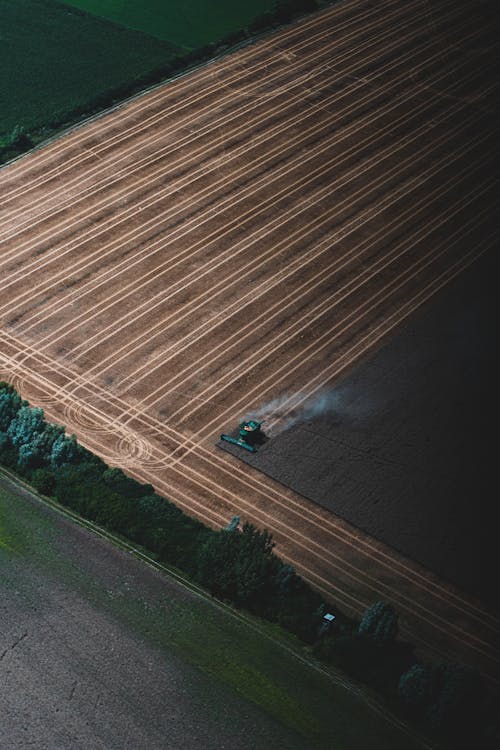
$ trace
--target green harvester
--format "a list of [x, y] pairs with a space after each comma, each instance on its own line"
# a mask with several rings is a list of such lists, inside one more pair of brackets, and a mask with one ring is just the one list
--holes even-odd
[[220, 439], [236, 445], [251, 452], [255, 452], [258, 450], [255, 446], [261, 443], [264, 437], [261, 428], [262, 423], [254, 420], [240, 422], [239, 431], [239, 437], [236, 438], [226, 434], [221, 434]]

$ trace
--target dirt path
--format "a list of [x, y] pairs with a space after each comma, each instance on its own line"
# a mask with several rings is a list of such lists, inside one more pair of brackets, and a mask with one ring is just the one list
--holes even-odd
[[186, 511], [217, 527], [237, 513], [274, 533], [281, 554], [326, 595], [356, 614], [376, 598], [393, 600], [402, 615], [406, 634], [443, 658], [461, 658], [497, 677], [499, 664], [495, 641], [499, 621], [490, 611], [325, 511], [219, 452], [213, 446], [219, 434], [269, 398], [296, 391], [310, 395], [330, 386], [402, 322], [494, 243], [494, 176], [487, 169], [497, 140], [492, 117], [494, 40], [488, 21], [450, 0], [430, 7], [423, 0], [377, 3], [353, 0], [331, 8], [135, 100], [0, 171], [0, 301], [1, 333], [0, 374], [108, 461], [149, 482]]

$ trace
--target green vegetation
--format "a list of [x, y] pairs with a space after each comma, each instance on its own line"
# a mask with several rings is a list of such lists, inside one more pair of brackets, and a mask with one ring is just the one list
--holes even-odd
[[112, 91], [117, 98], [120, 88], [140, 79], [145, 73], [162, 66], [179, 54], [180, 50], [167, 42], [124, 28], [50, 0], [0, 0], [2, 59], [0, 78], [0, 147], [13, 150], [17, 147], [29, 146], [27, 133], [36, 132], [38, 137], [98, 106], [103, 93]]
[[[397, 640], [398, 616], [391, 604], [377, 602], [367, 609], [359, 623], [348, 618], [333, 605], [327, 602], [274, 553], [271, 535], [246, 523], [240, 531], [238, 518], [233, 519], [226, 529], [217, 532], [185, 514], [172, 503], [156, 495], [152, 487], [135, 481], [116, 468], [110, 468], [100, 459], [79, 445], [74, 436], [66, 437], [64, 427], [45, 422], [42, 409], [30, 407], [9, 384], [0, 381], [0, 462], [56, 501], [111, 532], [140, 545], [155, 559], [179, 570], [219, 599], [284, 628], [310, 647], [315, 657], [332, 664], [375, 689], [410, 720], [426, 731], [433, 732], [457, 748], [468, 745], [480, 736], [485, 748], [498, 731], [487, 692], [478, 674], [460, 665], [445, 664], [429, 667], [418, 662], [413, 645]], [[210, 673], [235, 685], [247, 684], [247, 694], [255, 701], [261, 694], [281, 711], [300, 717], [295, 704], [252, 668], [235, 667], [214, 633], [211, 645], [199, 634], [194, 640], [185, 623], [167, 637]], [[15, 548], [15, 536], [0, 516], [0, 551]], [[295, 729], [313, 731], [313, 723], [304, 716], [294, 724]], [[327, 611], [337, 616], [332, 627], [322, 617]], [[194, 633], [197, 624], [190, 622]]]
[[309, 643], [314, 642], [327, 604], [287, 565], [274, 554], [271, 536], [245, 523], [241, 532], [237, 528], [216, 532], [185, 514], [172, 503], [156, 495], [151, 486], [140, 483], [127, 476], [118, 468], [110, 468], [99, 458], [78, 445], [74, 436], [66, 436], [63, 427], [45, 422], [42, 409], [30, 407], [9, 384], [0, 382], [0, 463], [27, 480], [36, 488], [87, 519], [146, 548], [160, 561], [180, 569], [215, 595], [255, 614], [282, 625]]
[[366, 610], [360, 622], [358, 630], [359, 634], [367, 637], [380, 644], [389, 644], [394, 642], [398, 631], [398, 618], [397, 614], [392, 606], [383, 602], [377, 602]]
[[488, 716], [494, 709], [487, 691], [477, 672], [460, 664], [439, 664], [431, 667], [420, 665], [414, 665], [400, 677], [398, 688], [399, 696], [409, 714], [430, 726], [437, 735], [451, 741], [452, 745], [460, 747], [467, 745], [475, 746], [478, 734], [478, 726], [485, 730], [487, 742], [498, 745], [500, 737], [498, 726], [489, 723]]
[[[76, 122], [83, 117], [101, 111], [133, 94], [226, 51], [229, 46], [246, 41], [254, 34], [274, 27], [317, 7], [316, 0], [257, 0], [253, 3], [230, 3], [226, 0], [161, 3], [157, 0], [120, 2], [114, 0], [66, 4], [52, 0], [0, 0], [2, 67], [0, 74], [0, 163], [13, 158], [45, 140], [60, 129]], [[96, 16], [85, 11], [94, 9]]]
[[273, 9], [274, 0], [254, 0], [250, 3], [245, 0], [213, 0], [209, 2], [203, 0], [138, 0], [69, 0], [68, 4], [132, 29], [139, 30], [188, 49], [194, 49], [220, 40], [229, 34], [248, 26], [259, 16]]
[[221, 683], [261, 708], [297, 736], [297, 747], [330, 750], [351, 750], [368, 747], [372, 750], [417, 750], [423, 746], [417, 739], [393, 722], [378, 705], [373, 709], [363, 695], [345, 688], [342, 681], [304, 660], [299, 642], [265, 623], [233, 614], [209, 598], [193, 595], [165, 577], [160, 586], [154, 575], [152, 587], [131, 561], [116, 562], [109, 575], [99, 556], [82, 546], [81, 537], [65, 538], [65, 530], [57, 516], [39, 504], [32, 503], [22, 489], [13, 488], [0, 477], [0, 523], [15, 551], [0, 548], [0, 567], [4, 597], [8, 587], [17, 605], [27, 601], [35, 606], [50, 605], [50, 593], [53, 586], [57, 592], [67, 591], [73, 602], [77, 597], [119, 624], [122, 632], [136, 634], [170, 662], [169, 653], [178, 655], [211, 678], [215, 692]]

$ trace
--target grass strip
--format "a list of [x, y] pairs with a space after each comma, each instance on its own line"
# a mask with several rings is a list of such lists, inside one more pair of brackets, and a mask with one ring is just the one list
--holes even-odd
[[[197, 668], [262, 708], [285, 726], [302, 736], [308, 748], [364, 748], [369, 741], [373, 750], [398, 750], [403, 746], [409, 750], [426, 746], [366, 691], [349, 682], [341, 674], [316, 664], [295, 639], [279, 629], [236, 611], [210, 597], [175, 571], [149, 558], [145, 553], [54, 502], [34, 492], [25, 484], [2, 469], [0, 492], [1, 561], [4, 568], [17, 557], [21, 557], [49, 577], [66, 586], [112, 616], [166, 654], [172, 649]], [[129, 582], [126, 587], [102, 582], [90, 563], [96, 558], [91, 550], [78, 552], [77, 546], [86, 542], [65, 539], [68, 529], [62, 518], [83, 527], [162, 573], [165, 583], [164, 595], [150, 594], [147, 587], [132, 587], [127, 573], [128, 563], [124, 557], [123, 574]]]

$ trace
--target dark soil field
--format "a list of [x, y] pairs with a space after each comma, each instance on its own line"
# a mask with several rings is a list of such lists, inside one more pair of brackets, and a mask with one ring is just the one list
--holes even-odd
[[6, 750], [25, 750], [31, 746], [41, 750], [187, 750], [203, 748], [210, 750], [324, 749], [363, 750], [369, 745], [376, 750], [418, 750], [424, 746], [382, 709], [341, 678], [310, 666], [292, 652], [293, 640], [279, 642], [273, 632], [235, 615], [45, 507], [24, 490], [0, 476], [0, 710], [2, 717], [0, 744]]
[[12, 382], [21, 394], [112, 465], [119, 465], [207, 524], [220, 528], [236, 515], [272, 532], [279, 552], [330, 601], [358, 616], [374, 600], [387, 599], [400, 611], [402, 634], [436, 658], [474, 663], [493, 679], [499, 678], [498, 617], [483, 601], [454, 587], [333, 514], [215, 447], [219, 434], [235, 427], [244, 414], [287, 394], [309, 398], [330, 389], [457, 276], [497, 245], [497, 177], [492, 167], [498, 148], [496, 117], [498, 38], [482, 3], [346, 0], [130, 101], [0, 171], [0, 378]]
[[317, 416], [297, 415], [297, 423], [268, 440], [255, 455], [221, 442], [221, 447], [427, 567], [462, 588], [500, 607], [496, 573], [498, 565], [497, 528], [497, 426], [492, 405], [498, 400], [498, 376], [496, 326], [498, 320], [497, 259], [493, 253], [479, 261], [408, 322], [381, 349], [354, 368], [324, 399], [324, 412]]

